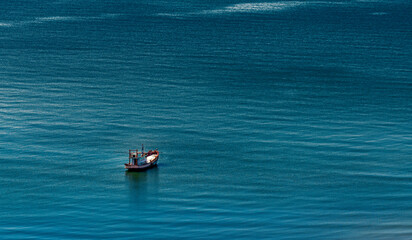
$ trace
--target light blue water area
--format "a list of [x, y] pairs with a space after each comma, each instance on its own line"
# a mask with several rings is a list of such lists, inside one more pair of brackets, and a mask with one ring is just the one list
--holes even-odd
[[[184, 238], [242, 239], [412, 239], [412, 72], [412, 4], [408, 1], [270, 1], [265, 2], [205, 1], [59, 1], [0, 1], [0, 239]], [[124, 171], [128, 149], [140, 148], [142, 143], [149, 149], [159, 148], [160, 152], [159, 166], [146, 172], [128, 173]]]

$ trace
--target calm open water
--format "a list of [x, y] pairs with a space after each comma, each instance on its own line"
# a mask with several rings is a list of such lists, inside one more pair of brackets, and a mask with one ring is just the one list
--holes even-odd
[[[94, 238], [133, 239], [138, 238], [225, 239], [412, 239], [412, 3], [408, 1], [283, 1], [252, 2], [190, 0], [183, 2], [159, 0], [53, 1], [0, 1], [0, 239], [90, 239]], [[159, 167], [143, 173], [126, 173], [123, 168], [129, 150], [142, 146], [161, 150]]]

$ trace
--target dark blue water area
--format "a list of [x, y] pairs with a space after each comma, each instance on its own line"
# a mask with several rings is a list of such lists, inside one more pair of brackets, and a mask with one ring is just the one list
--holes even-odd
[[[407, 1], [276, 1], [269, 2], [198, 1], [59, 1], [1, 1], [0, 7], [0, 239], [133, 239], [138, 238], [285, 239], [412, 239], [412, 68], [412, 5]], [[129, 149], [140, 148], [142, 143], [148, 149], [158, 148], [160, 152], [159, 166], [146, 172], [128, 173], [124, 169]]]

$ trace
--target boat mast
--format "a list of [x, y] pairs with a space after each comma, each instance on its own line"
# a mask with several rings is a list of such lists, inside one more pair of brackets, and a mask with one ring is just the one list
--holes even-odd
[[144, 157], [144, 147], [142, 143], [142, 157]]

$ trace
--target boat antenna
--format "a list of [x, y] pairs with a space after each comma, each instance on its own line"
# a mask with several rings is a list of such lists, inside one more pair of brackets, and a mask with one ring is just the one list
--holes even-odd
[[144, 155], [144, 147], [142, 143], [142, 158]]

